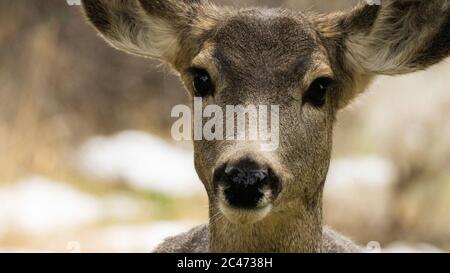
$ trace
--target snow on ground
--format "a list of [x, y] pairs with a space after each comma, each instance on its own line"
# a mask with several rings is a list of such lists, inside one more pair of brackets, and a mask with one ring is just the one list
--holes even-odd
[[31, 177], [18, 182], [14, 186], [6, 188], [0, 188], [0, 199], [2, 203], [0, 207], [0, 230], [6, 231], [7, 229], [21, 232], [38, 234], [51, 231], [68, 229], [93, 222], [98, 220], [101, 210], [101, 205], [95, 198], [88, 195], [82, 194], [65, 185], [40, 177]]
[[333, 160], [331, 163], [325, 188], [326, 192], [340, 195], [343, 194], [352, 188], [371, 188], [388, 189], [394, 182], [396, 176], [396, 172], [393, 163], [386, 159], [375, 156], [366, 156], [364, 157], [352, 157]]
[[105, 179], [114, 180], [123, 180], [138, 189], [143, 189], [152, 190], [174, 195], [188, 195], [204, 191], [195, 171], [193, 155], [191, 151], [181, 149], [149, 134], [143, 132], [133, 131], [126, 131], [111, 137], [96, 137], [89, 140], [80, 148], [79, 156], [81, 169], [88, 174]]
[[116, 225], [102, 229], [93, 233], [92, 235], [96, 245], [98, 245], [113, 252], [150, 252], [166, 238], [185, 232], [197, 225], [197, 223], [189, 222], [155, 222], [150, 224], [134, 225]]
[[60, 236], [53, 236], [50, 234], [43, 236], [39, 236], [40, 242], [23, 246], [0, 246], [0, 253], [20, 253], [24, 252], [28, 253], [67, 252], [73, 253], [86, 252], [139, 253], [150, 253], [166, 238], [180, 234], [189, 230], [200, 223], [184, 221], [163, 222], [165, 221], [139, 224], [113, 224], [102, 227], [94, 227], [84, 231]]
[[1, 202], [0, 211], [0, 237], [8, 231], [12, 231], [19, 233], [39, 235], [48, 234], [54, 232], [67, 232], [88, 224], [96, 223], [102, 220], [113, 220], [124, 221], [133, 219], [143, 212], [138, 203], [126, 195], [120, 194], [113, 194], [100, 198], [80, 192], [67, 185], [41, 177], [30, 177], [17, 182], [12, 186], [0, 188], [0, 198]]

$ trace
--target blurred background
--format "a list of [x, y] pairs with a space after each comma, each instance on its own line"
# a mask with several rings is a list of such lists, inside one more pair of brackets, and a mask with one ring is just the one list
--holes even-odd
[[[207, 220], [207, 200], [193, 167], [192, 151], [190, 143], [174, 143], [170, 137], [170, 111], [174, 105], [187, 102], [187, 97], [178, 79], [168, 74], [154, 62], [137, 58], [114, 50], [106, 45], [85, 22], [78, 6], [69, 6], [65, 0], [1, 0], [0, 8], [0, 252], [17, 251], [46, 252], [149, 252], [166, 236], [177, 234]], [[325, 191], [324, 211], [326, 223], [363, 245], [376, 240], [385, 251], [450, 251], [450, 91], [448, 85], [450, 64], [448, 60], [426, 71], [396, 78], [381, 77], [371, 86], [370, 90], [339, 115], [335, 136], [333, 159]], [[301, 10], [324, 12], [351, 7], [358, 1], [350, 0], [281, 0], [247, 1], [214, 1], [235, 6], [250, 5], [281, 6]], [[167, 161], [174, 167], [167, 169]]]

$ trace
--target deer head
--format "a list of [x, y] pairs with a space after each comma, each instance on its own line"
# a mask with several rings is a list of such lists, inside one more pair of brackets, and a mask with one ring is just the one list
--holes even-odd
[[[449, 55], [450, 47], [449, 29], [450, 1], [432, 0], [384, 0], [381, 6], [372, 6], [362, 3], [350, 11], [325, 15], [305, 14], [279, 9], [252, 8], [240, 9], [217, 7], [204, 0], [129, 0], [83, 0], [86, 15], [105, 40], [118, 49], [140, 56], [157, 59], [171, 66], [180, 76], [191, 97], [202, 97], [204, 106], [213, 104], [224, 107], [228, 105], [279, 105], [280, 131], [279, 149], [265, 153], [247, 142], [194, 140], [195, 166], [209, 196], [211, 217], [220, 213], [222, 226], [245, 228], [251, 224], [256, 230], [270, 229], [274, 223], [284, 223], [289, 219], [298, 219], [305, 238], [312, 242], [320, 235], [322, 193], [331, 155], [333, 126], [338, 112], [367, 87], [373, 77], [379, 74], [394, 75], [417, 71], [440, 61]], [[311, 243], [306, 250], [316, 251], [319, 245]], [[276, 244], [266, 237], [264, 245]]]

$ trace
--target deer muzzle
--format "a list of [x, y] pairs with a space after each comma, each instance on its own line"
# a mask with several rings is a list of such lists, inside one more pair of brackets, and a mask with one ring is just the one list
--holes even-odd
[[255, 222], [265, 217], [271, 210], [273, 201], [277, 198], [281, 190], [281, 182], [279, 177], [275, 173], [269, 165], [259, 162], [249, 157], [243, 157], [243, 158], [225, 163], [219, 166], [214, 172], [213, 181], [219, 207], [223, 214], [232, 222], [245, 223], [250, 223]]

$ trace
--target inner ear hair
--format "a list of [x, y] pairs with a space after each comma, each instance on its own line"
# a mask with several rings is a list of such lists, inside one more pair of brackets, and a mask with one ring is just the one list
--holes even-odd
[[394, 75], [408, 73], [426, 68], [441, 61], [450, 55], [450, 0], [382, 0], [381, 6], [362, 3], [345, 15], [339, 23], [342, 29], [345, 57], [357, 72], [379, 74]]
[[205, 0], [130, 0], [126, 1], [120, 0], [82, 0], [83, 8], [88, 19], [106, 41], [116, 48], [125, 52], [144, 57], [153, 58], [172, 64], [177, 70], [182, 69], [181, 63], [196, 49], [203, 33], [214, 25], [218, 13], [215, 8]]
[[157, 16], [152, 16], [142, 8], [140, 1], [100, 0], [82, 0], [83, 8], [88, 19], [106, 41], [114, 47], [125, 52], [144, 57], [170, 60], [176, 50], [176, 46], [177, 31], [173, 26], [163, 19]]

